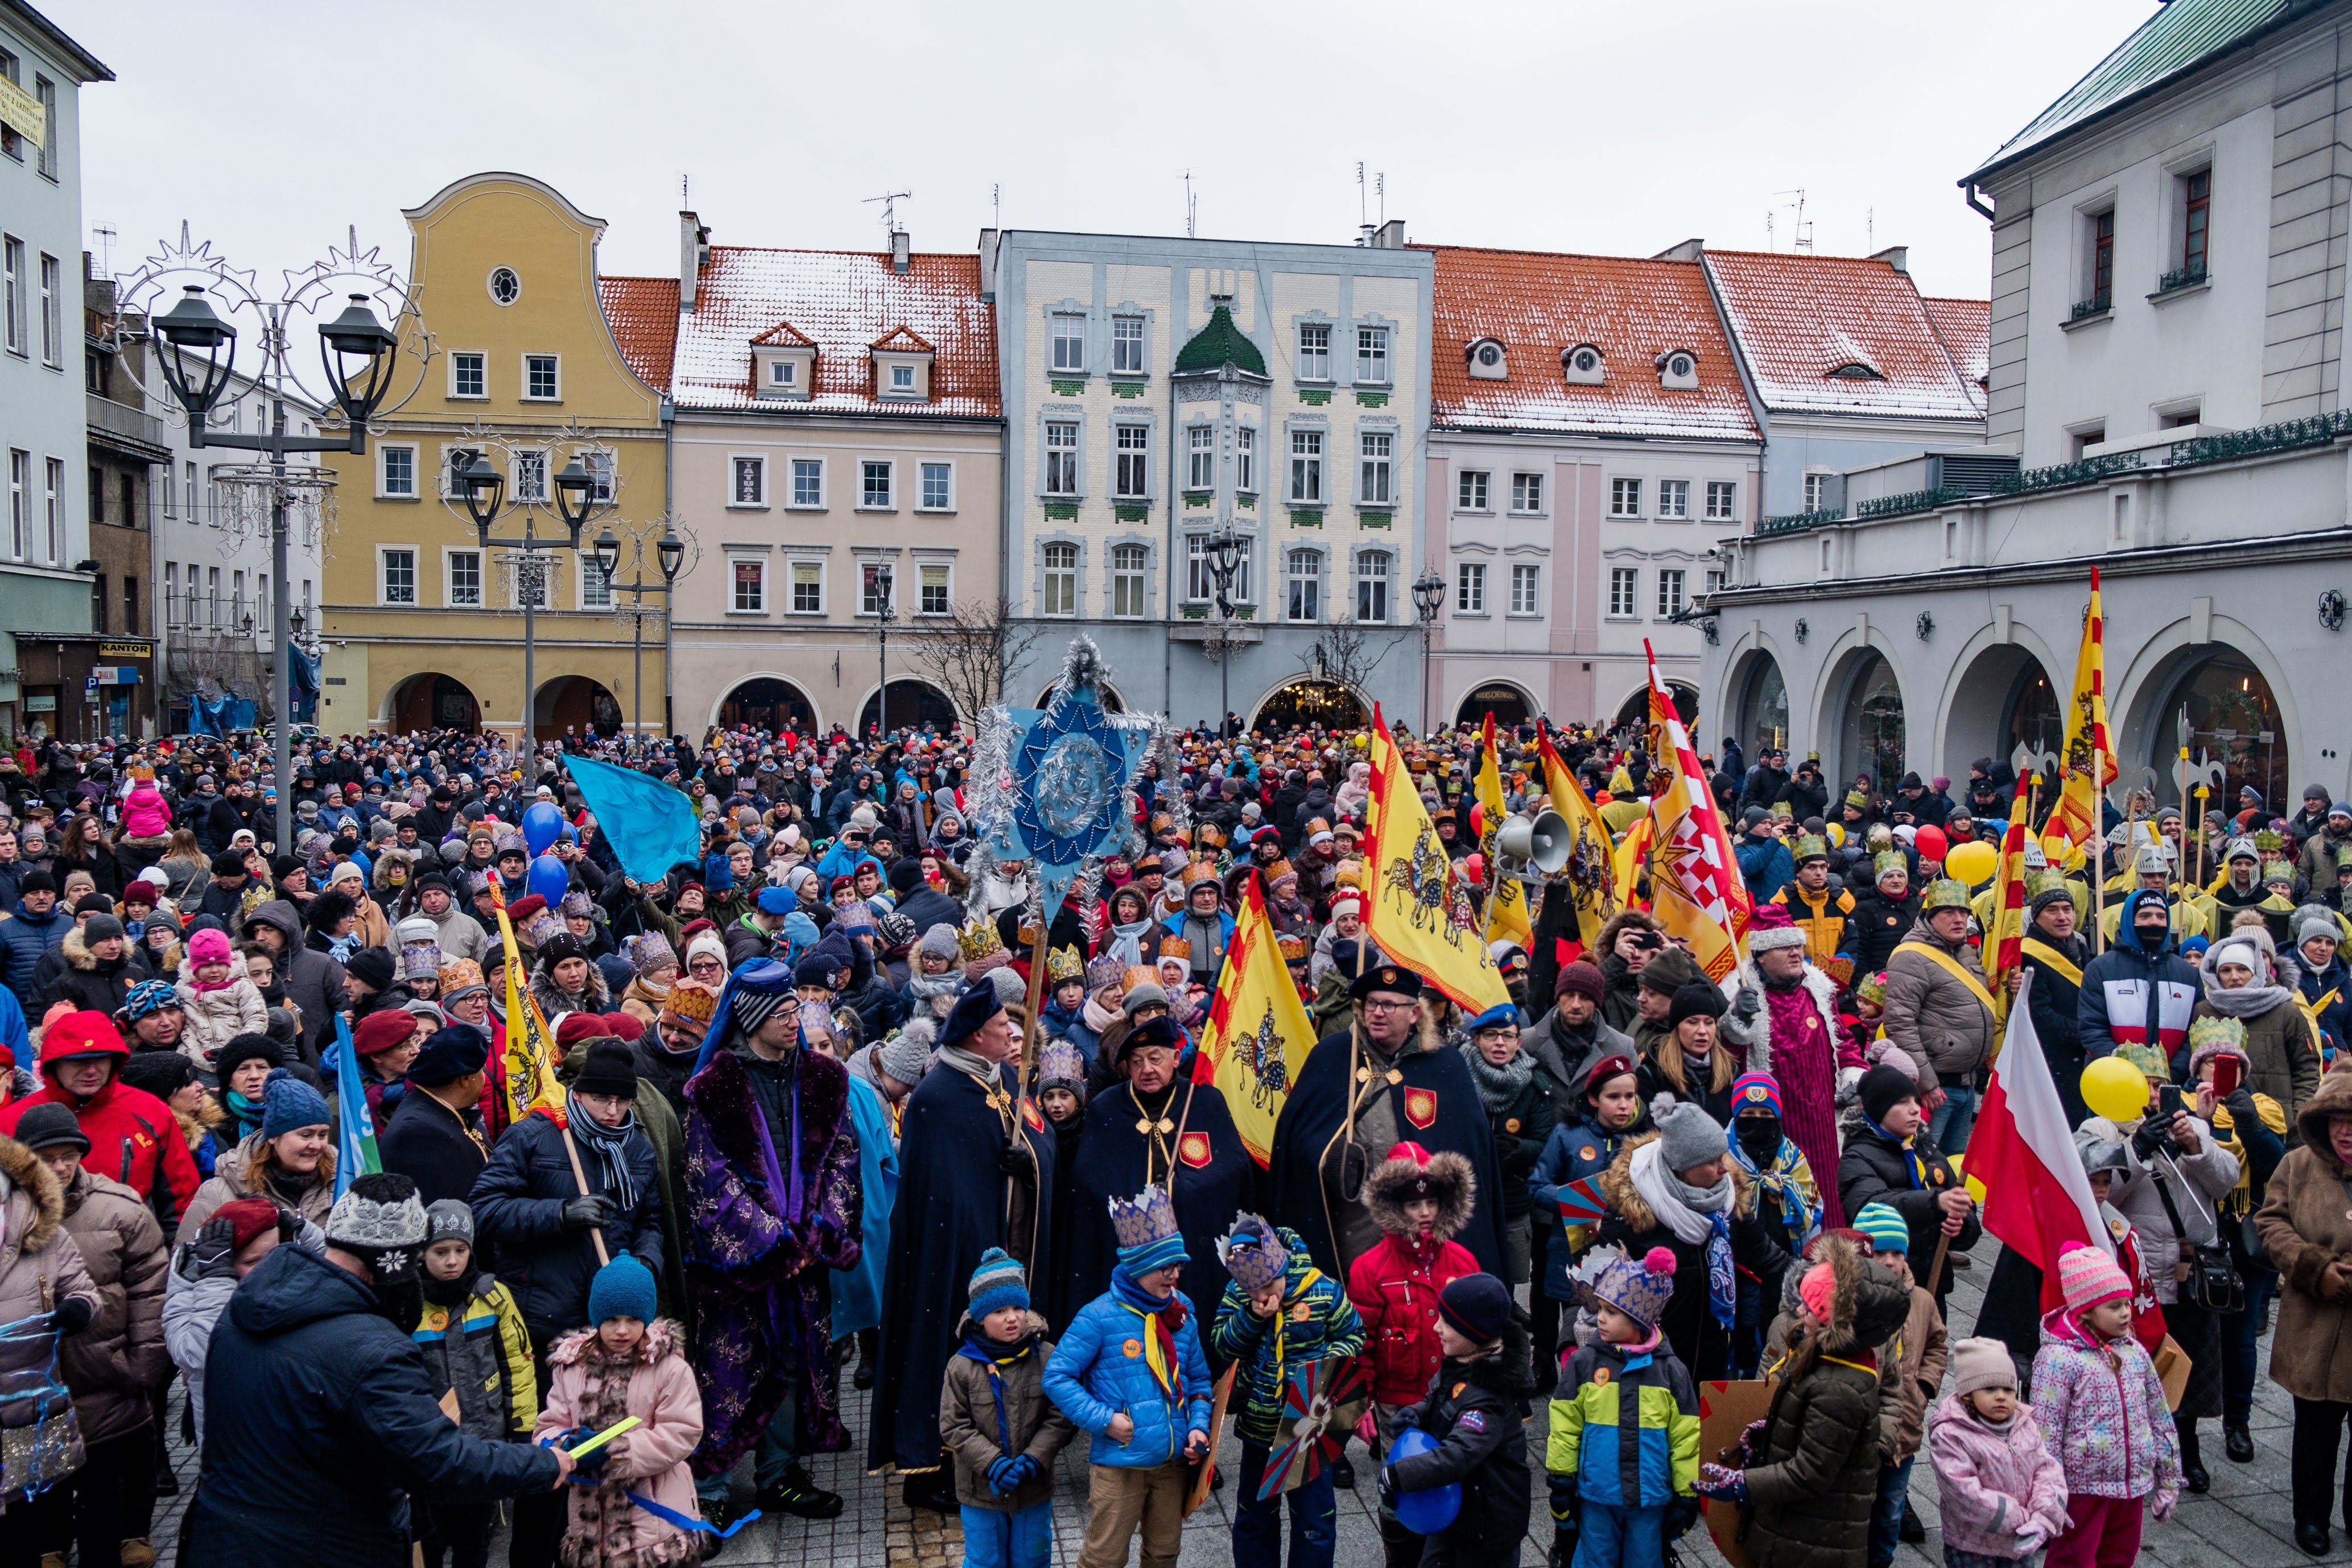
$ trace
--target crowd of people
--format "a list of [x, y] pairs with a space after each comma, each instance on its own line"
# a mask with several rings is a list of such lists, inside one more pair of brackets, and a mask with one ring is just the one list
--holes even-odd
[[[285, 844], [267, 754], [240, 742], [21, 749], [0, 768], [0, 1564], [155, 1563], [158, 1497], [192, 1485], [177, 1561], [211, 1565], [280, 1550], [330, 1563], [483, 1563], [499, 1531], [516, 1566], [686, 1563], [719, 1556], [750, 1510], [820, 1521], [843, 1510], [805, 1461], [856, 1447], [919, 1509], [958, 1516], [973, 1568], [1043, 1568], [1056, 1457], [1086, 1435], [1085, 1568], [1171, 1568], [1198, 1486], [1224, 1487], [1241, 1568], [1330, 1568], [1339, 1487], [1376, 1487], [1388, 1565], [1507, 1563], [1548, 1511], [1559, 1568], [1654, 1564], [1717, 1499], [1772, 1568], [1879, 1568], [1926, 1531], [1906, 1500], [1920, 1453], [1936, 1473], [1946, 1562], [2128, 1563], [2142, 1523], [2210, 1484], [2199, 1424], [2219, 1420], [2226, 1459], [2247, 1463], [2259, 1337], [2277, 1310], [2268, 1375], [2293, 1394], [2296, 1539], [2318, 1555], [2352, 1507], [2339, 1446], [2352, 1406], [2351, 1074], [2334, 1072], [2352, 1015], [2352, 808], [2314, 790], [2292, 818], [2245, 797], [2200, 823], [2130, 800], [2090, 849], [2036, 845], [2026, 881], [2030, 989], [1985, 979], [1991, 890], [1972, 847], [1998, 836], [2019, 783], [1988, 759], [1969, 779], [1825, 784], [1819, 763], [1726, 743], [1703, 760], [1753, 910], [1737, 969], [1716, 980], [1651, 911], [1638, 858], [1597, 920], [1567, 880], [1529, 886], [1529, 931], [1488, 950], [1511, 1000], [1472, 1015], [1381, 950], [1367, 922], [1368, 736], [1311, 728], [1276, 735], [1185, 733], [1141, 777], [1132, 842], [1050, 911], [1022, 865], [971, 857], [967, 736], [721, 731], [656, 743], [438, 732], [302, 742]], [[1948, 1339], [1943, 1310], [1981, 1227], [1961, 1171], [2006, 1011], [2022, 994], [2116, 1246], [2065, 1253], [2046, 1314], [2036, 1262], [2001, 1248], [1974, 1338]], [[1202, 1037], [1252, 878], [1316, 1035], [1260, 1160], [1202, 1064]], [[1645, 818], [1646, 736], [1525, 724], [1495, 743], [1507, 811], [1545, 810], [1549, 744], [1617, 839]], [[625, 871], [568, 770], [580, 755], [633, 767], [688, 796], [700, 842], [650, 882]], [[1397, 743], [1482, 923], [1495, 823], [1471, 810], [1483, 742], [1468, 729]], [[1315, 1368], [1360, 1373], [1369, 1407], [1338, 1453], [1294, 1463], [1287, 1402]], [[1728, 1449], [1699, 1451], [1698, 1382], [1770, 1377], [1770, 1409]], [[517, 1105], [509, 987], [543, 1019], [553, 1091]], [[2110, 1058], [2147, 1085], [2135, 1115], [2095, 1115], [2080, 1086]], [[562, 815], [554, 903], [520, 824], [542, 802]], [[357, 1086], [380, 1169], [349, 1172]], [[1219, 1408], [1234, 1422], [1238, 1468], [1218, 1471]], [[200, 1457], [183, 1475], [164, 1441], [175, 1421]]]

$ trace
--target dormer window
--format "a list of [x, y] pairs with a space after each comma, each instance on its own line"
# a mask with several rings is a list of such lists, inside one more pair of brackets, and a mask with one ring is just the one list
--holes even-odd
[[1830, 378], [1855, 381], [1877, 381], [1885, 379], [1883, 374], [1869, 365], [1857, 362], [1849, 362], [1836, 366], [1827, 373]]
[[929, 395], [929, 384], [934, 354], [929, 343], [902, 325], [869, 346], [875, 370], [877, 395], [884, 401], [927, 401]]
[[1505, 381], [1508, 379], [1508, 368], [1506, 350], [1499, 341], [1486, 337], [1468, 345], [1466, 355], [1468, 374], [1472, 379]]
[[1597, 346], [1583, 342], [1562, 352], [1564, 379], [1570, 384], [1588, 385], [1601, 385], [1606, 380], [1605, 358]]
[[889, 365], [890, 389], [895, 392], [912, 392], [915, 384], [915, 371], [913, 365], [902, 363]]
[[1698, 382], [1695, 353], [1686, 349], [1675, 349], [1659, 355], [1655, 363], [1659, 373], [1661, 386], [1669, 389], [1696, 389]]
[[814, 342], [787, 322], [781, 322], [751, 339], [754, 395], [764, 398], [806, 398], [813, 394], [816, 352]]
[[1824, 344], [1825, 378], [1861, 382], [1884, 381], [1885, 376], [1862, 344], [1841, 330], [1831, 328]]
[[797, 365], [791, 359], [780, 356], [770, 360], [768, 384], [773, 389], [788, 392], [797, 389], [798, 383]]

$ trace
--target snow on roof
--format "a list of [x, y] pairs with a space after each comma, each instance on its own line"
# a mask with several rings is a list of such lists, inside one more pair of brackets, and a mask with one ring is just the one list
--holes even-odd
[[[1766, 406], [1776, 411], [1974, 420], [1983, 416], [1979, 393], [1958, 371], [1910, 277], [1882, 258], [1709, 250], [1703, 252], [1732, 328]], [[1861, 363], [1877, 373], [1877, 378], [1832, 375], [1848, 363]]]
[[675, 278], [603, 277], [598, 279], [599, 297], [609, 326], [631, 372], [660, 392], [667, 393], [678, 320], [678, 282]]
[[[1417, 247], [1435, 253], [1431, 421], [1436, 426], [1751, 440], [1759, 435], [1704, 277], [1696, 262], [1443, 247]], [[1601, 351], [1607, 370], [1601, 384], [1570, 384], [1562, 374], [1562, 351], [1588, 343]], [[1698, 362], [1698, 386], [1671, 391], [1659, 384], [1658, 356], [1676, 348], [1693, 351]], [[1504, 345], [1508, 380], [1473, 379], [1468, 374], [1467, 349], [1487, 338]]]
[[1966, 381], [1977, 390], [1981, 406], [1989, 372], [1990, 300], [1927, 297], [1922, 300], [1931, 321]]
[[815, 343], [788, 322], [779, 322], [776, 326], [756, 335], [751, 340], [753, 345], [761, 347], [799, 348], [815, 348]]
[[[982, 299], [977, 255], [915, 254], [904, 273], [894, 271], [889, 253], [797, 250], [713, 246], [698, 280], [696, 310], [679, 317], [673, 400], [680, 408], [747, 409], [883, 414], [895, 418], [937, 416], [995, 417], [1001, 415], [992, 305]], [[781, 328], [817, 350], [811, 396], [789, 402], [753, 396], [751, 345]], [[933, 353], [929, 399], [922, 404], [877, 398], [870, 352], [877, 349]]]

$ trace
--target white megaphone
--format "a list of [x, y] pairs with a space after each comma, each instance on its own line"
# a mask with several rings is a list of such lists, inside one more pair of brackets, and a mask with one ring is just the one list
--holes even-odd
[[1563, 816], [1548, 809], [1532, 818], [1517, 815], [1508, 817], [1497, 832], [1496, 845], [1497, 858], [1515, 868], [1528, 866], [1548, 877], [1565, 866], [1572, 842], [1571, 829]]

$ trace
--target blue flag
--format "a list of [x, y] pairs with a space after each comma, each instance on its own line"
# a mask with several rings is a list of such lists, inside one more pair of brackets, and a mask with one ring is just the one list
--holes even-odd
[[637, 883], [656, 883], [676, 865], [698, 861], [701, 829], [693, 805], [681, 792], [642, 773], [582, 757], [572, 757], [564, 763], [625, 873]]
[[337, 1037], [336, 1089], [338, 1102], [338, 1127], [335, 1193], [339, 1198], [359, 1175], [378, 1173], [382, 1168], [372, 1117], [361, 1079], [358, 1059], [346, 1018], [340, 1013], [334, 1016]]

